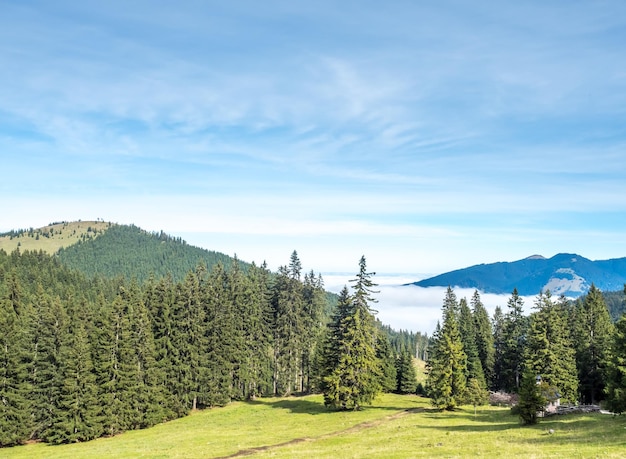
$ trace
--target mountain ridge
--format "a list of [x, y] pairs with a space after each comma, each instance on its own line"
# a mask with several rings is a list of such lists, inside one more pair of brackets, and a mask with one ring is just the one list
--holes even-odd
[[474, 288], [486, 293], [509, 294], [516, 288], [521, 295], [534, 295], [547, 290], [553, 294], [577, 297], [587, 292], [592, 283], [602, 291], [613, 291], [623, 289], [626, 282], [626, 257], [593, 261], [575, 253], [559, 253], [550, 258], [546, 258], [540, 255], [532, 255], [526, 258], [511, 262], [498, 262], [486, 264], [480, 264], [452, 271], [408, 284], [422, 287], [449, 286], [463, 288]]

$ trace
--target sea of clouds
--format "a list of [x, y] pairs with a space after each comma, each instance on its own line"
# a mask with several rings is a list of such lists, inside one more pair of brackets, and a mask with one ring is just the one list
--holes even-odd
[[[378, 285], [374, 288], [378, 293], [372, 295], [379, 301], [371, 306], [378, 311], [377, 316], [384, 324], [389, 325], [394, 329], [426, 333], [431, 335], [441, 317], [441, 310], [447, 287], [431, 287], [425, 288], [407, 284], [428, 277], [422, 274], [406, 274], [383, 274], [374, 276], [373, 281]], [[355, 274], [332, 273], [322, 274], [326, 290], [337, 293], [346, 285], [350, 288], [350, 280], [355, 278]], [[492, 317], [497, 305], [505, 312], [510, 295], [490, 294], [479, 292], [482, 302]], [[466, 298], [469, 305], [475, 289], [459, 288], [453, 288], [457, 299]], [[523, 297], [525, 313], [528, 313], [535, 300], [535, 296]]]

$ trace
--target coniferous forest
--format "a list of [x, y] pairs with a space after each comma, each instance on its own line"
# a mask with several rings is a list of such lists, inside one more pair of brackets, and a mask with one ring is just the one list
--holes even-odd
[[[335, 309], [319, 275], [303, 272], [295, 250], [288, 264], [272, 274], [265, 266], [248, 265], [244, 270], [235, 258], [228, 267], [219, 262], [210, 269], [201, 263], [178, 281], [169, 276], [151, 276], [141, 283], [134, 278], [96, 276], [88, 277], [42, 252], [0, 252], [0, 446], [10, 446], [33, 440], [57, 443], [84, 441], [129, 430], [143, 428], [188, 414], [191, 410], [223, 405], [231, 401], [320, 391], [329, 379], [327, 355], [334, 355], [326, 324]], [[362, 289], [341, 297], [340, 301], [361, 304], [356, 315], [353, 307], [341, 320], [366, 322], [365, 332], [370, 340], [364, 351], [369, 377], [364, 388], [370, 396], [381, 390], [395, 391], [399, 386], [395, 347], [414, 354], [419, 335], [403, 332], [387, 333], [367, 308]], [[342, 375], [334, 377], [338, 387], [347, 385]], [[356, 397], [357, 403], [369, 400]]]
[[[504, 309], [498, 306], [491, 318], [476, 291], [470, 300], [458, 298], [450, 287], [443, 300], [442, 319], [432, 336], [389, 328], [375, 318], [376, 285], [362, 256], [355, 279], [336, 296], [325, 291], [321, 275], [303, 271], [297, 252], [276, 272], [224, 256], [206, 259], [207, 252], [180, 252], [181, 243], [162, 234], [137, 233], [137, 228], [123, 227], [77, 244], [84, 250], [64, 249], [54, 256], [40, 251], [0, 251], [0, 447], [36, 440], [52, 443], [78, 442], [147, 427], [186, 415], [191, 411], [264, 396], [323, 393], [326, 406], [337, 409], [358, 409], [382, 392], [425, 393], [438, 409], [451, 409], [464, 404], [480, 405], [487, 402], [488, 391], [520, 394], [520, 407], [528, 407], [523, 422], [534, 422], [547, 393], [558, 394], [564, 403], [600, 403], [617, 414], [626, 410], [626, 316], [612, 321], [614, 311], [623, 310], [624, 295], [609, 294], [610, 308], [603, 294], [594, 286], [580, 299], [553, 298], [549, 292], [540, 292], [529, 308], [514, 289]], [[425, 388], [416, 381], [415, 357], [428, 362]], [[182, 258], [174, 273], [145, 267], [165, 267], [168, 257]], [[129, 259], [144, 260], [137, 279]], [[201, 256], [194, 268], [182, 271], [197, 254]], [[115, 250], [117, 255], [107, 258], [96, 254]]]
[[563, 297], [553, 298], [549, 291], [539, 292], [529, 314], [525, 315], [523, 300], [514, 289], [504, 311], [498, 306], [490, 322], [477, 291], [468, 306], [466, 298], [458, 300], [452, 288], [448, 288], [442, 307], [442, 319], [430, 340], [426, 391], [436, 408], [449, 410], [466, 403], [478, 392], [483, 391], [485, 401], [487, 390], [519, 394], [521, 407], [528, 407], [526, 412], [519, 412], [523, 422], [532, 423], [537, 422], [536, 415], [551, 397], [569, 405], [602, 403], [604, 407], [616, 413], [626, 412], [626, 314], [614, 324], [602, 293], [593, 284], [588, 293], [575, 301]]

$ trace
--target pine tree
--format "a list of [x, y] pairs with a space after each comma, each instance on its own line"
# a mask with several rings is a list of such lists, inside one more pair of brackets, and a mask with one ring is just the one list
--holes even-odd
[[612, 322], [605, 302], [601, 292], [592, 284], [589, 291], [582, 302], [579, 302], [575, 312], [575, 319], [574, 323], [575, 329], [576, 357], [580, 384], [581, 398], [583, 402], [594, 404], [602, 399], [607, 375], [606, 370], [610, 356], [611, 341], [614, 331], [614, 326]]
[[371, 278], [375, 273], [367, 273], [365, 256], [360, 258], [358, 275], [352, 282], [353, 295], [348, 299], [345, 295], [339, 300], [345, 302], [339, 305], [339, 310], [330, 328], [331, 335], [327, 352], [328, 357], [327, 370], [323, 377], [323, 389], [325, 404], [336, 408], [347, 409], [359, 409], [362, 404], [370, 404], [379, 392], [381, 372], [379, 361], [376, 357], [376, 342], [377, 336], [374, 318], [370, 303], [375, 302], [372, 289], [375, 285]]
[[448, 287], [442, 308], [443, 325], [435, 330], [429, 354], [429, 359], [427, 363], [427, 370], [428, 374], [426, 384], [427, 393], [433, 405], [438, 409], [453, 410], [457, 405], [461, 404], [465, 395], [466, 383], [467, 359], [463, 346], [458, 328], [458, 311], [459, 307], [454, 292]]

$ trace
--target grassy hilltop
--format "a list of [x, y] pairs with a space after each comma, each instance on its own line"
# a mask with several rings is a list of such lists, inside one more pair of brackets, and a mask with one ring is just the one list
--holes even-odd
[[54, 223], [41, 228], [36, 229], [16, 230], [0, 235], [0, 248], [9, 254], [18, 248], [22, 251], [37, 251], [41, 250], [51, 255], [56, 253], [59, 249], [68, 247], [78, 243], [78, 242], [92, 239], [102, 234], [113, 225], [112, 223], [100, 221], [78, 221], [74, 222], [64, 222]]

